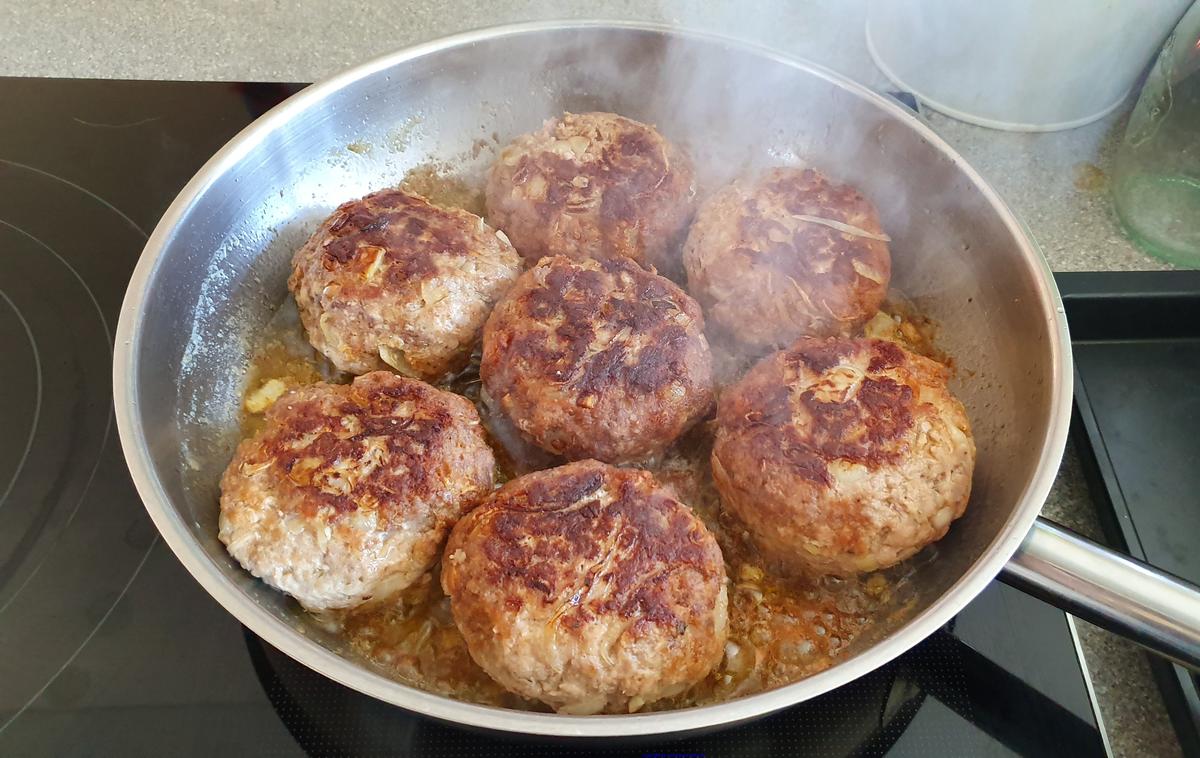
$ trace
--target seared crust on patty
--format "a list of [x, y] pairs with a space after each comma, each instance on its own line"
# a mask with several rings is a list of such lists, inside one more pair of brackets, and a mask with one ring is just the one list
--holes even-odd
[[848, 574], [890, 566], [945, 535], [951, 522], [963, 514], [970, 494], [975, 448], [965, 410], [947, 388], [948, 371], [944, 366], [884, 340], [824, 340], [808, 338], [763, 359], [744, 378], [723, 393], [718, 408], [718, 427], [712, 457], [714, 480], [725, 506], [743, 521], [766, 557], [792, 570], [809, 573]]
[[564, 114], [561, 118], [548, 120], [540, 131], [520, 136], [502, 150], [489, 175], [486, 190], [488, 219], [507, 233], [520, 253], [532, 263], [547, 255], [566, 255], [572, 257], [627, 257], [670, 276], [680, 272], [679, 249], [694, 209], [694, 174], [688, 158], [651, 126], [611, 113]]
[[698, 299], [712, 323], [752, 353], [782, 347], [803, 336], [847, 336], [875, 314], [886, 297], [891, 272], [890, 255], [874, 206], [853, 187], [833, 183], [812, 169], [780, 168], [770, 171], [753, 183], [735, 182], [720, 191], [701, 206], [682, 252], [690, 292]]
[[545, 259], [524, 274], [495, 309], [485, 328], [481, 375], [487, 395], [518, 428], [545, 449], [572, 459], [592, 457], [611, 462], [637, 460], [661, 451], [707, 412], [712, 403], [712, 362], [699, 306], [673, 282], [644, 270], [628, 259], [575, 260], [556, 256]]
[[295, 296], [304, 327], [312, 344], [342, 371], [358, 374], [391, 367], [403, 374], [433, 381], [465, 366], [492, 306], [521, 271], [521, 260], [506, 238], [467, 211], [436, 206], [419, 196], [390, 188], [341, 205], [295, 255], [289, 287]]
[[351, 385], [315, 384], [288, 392], [268, 410], [263, 430], [239, 446], [221, 481], [220, 539], [247, 570], [314, 610], [351, 607], [404, 588], [432, 566], [445, 536], [457, 519], [491, 491], [495, 463], [475, 409], [467, 399], [388, 372], [375, 372], [357, 378]]
[[723, 559], [716, 542], [699, 519], [646, 471], [616, 468], [594, 461], [582, 461], [524, 476], [505, 485], [454, 527], [442, 565], [442, 585], [451, 599], [453, 615], [475, 661], [507, 689], [569, 713], [624, 712], [678, 693], [704, 677], [721, 659], [727, 628], [727, 600]]

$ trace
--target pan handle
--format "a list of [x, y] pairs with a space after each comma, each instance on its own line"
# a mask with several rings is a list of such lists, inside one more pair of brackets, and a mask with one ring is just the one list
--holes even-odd
[[1083, 619], [1126, 637], [1150, 650], [1195, 670], [1200, 668], [1200, 587], [1111, 550], [1047, 520], [1039, 518], [1000, 576], [1001, 580]]

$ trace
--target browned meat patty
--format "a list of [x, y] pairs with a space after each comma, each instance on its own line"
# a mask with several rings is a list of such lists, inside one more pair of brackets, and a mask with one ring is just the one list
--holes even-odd
[[683, 691], [706, 676], [721, 659], [727, 632], [726, 577], [720, 547], [701, 521], [647, 472], [583, 461], [527, 475], [508, 483], [457, 524], [450, 537], [442, 563], [442, 583], [472, 658], [500, 684], [521, 696], [542, 701], [561, 712], [579, 714], [628, 712]]
[[487, 226], [482, 219], [466, 211], [435, 206], [419, 196], [398, 190], [384, 190], [341, 205], [295, 255], [289, 285], [296, 299], [301, 319], [312, 344], [341, 371], [358, 374], [390, 367], [405, 375], [434, 381], [465, 366], [492, 306], [521, 272], [521, 260], [504, 235]]
[[962, 515], [970, 495], [975, 449], [965, 409], [946, 387], [948, 372], [944, 366], [883, 340], [822, 340], [809, 338], [763, 359], [742, 380], [724, 392], [718, 407], [718, 429], [711, 460], [715, 482], [725, 507], [740, 517], [765, 556], [795, 572], [847, 575], [891, 566], [945, 535], [952, 521]]
[[734, 182], [709, 199], [697, 214], [682, 253], [690, 292], [699, 300], [711, 322], [752, 354], [783, 347], [804, 336], [848, 336], [877, 312], [887, 293], [891, 270], [889, 250], [874, 206], [852, 187], [830, 183], [819, 171], [778, 167], [752, 183]]
[[449, 527], [492, 490], [494, 462], [474, 407], [467, 399], [382, 370], [359, 377], [350, 385], [313, 384], [284, 394], [268, 411], [263, 431], [241, 443], [221, 482], [220, 540], [246, 570], [313, 610], [347, 608], [387, 596], [408, 586], [435, 563]]
[[507, 233], [519, 252], [532, 263], [549, 254], [574, 257], [627, 257], [673, 277], [680, 272], [679, 249], [694, 209], [694, 177], [690, 160], [651, 126], [611, 113], [565, 114], [560, 118], [547, 121], [541, 131], [521, 136], [503, 149], [489, 176], [485, 193], [489, 220]]
[[502, 411], [518, 429], [548, 451], [574, 459], [593, 457], [610, 462], [638, 460], [660, 452], [708, 411], [712, 402], [712, 361], [699, 306], [673, 282], [644, 270], [627, 258], [579, 260], [549, 257], [522, 275], [494, 311], [485, 328], [481, 375], [489, 402]]

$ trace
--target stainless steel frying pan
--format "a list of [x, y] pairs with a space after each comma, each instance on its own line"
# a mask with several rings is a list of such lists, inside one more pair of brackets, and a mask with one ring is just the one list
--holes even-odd
[[[514, 26], [468, 33], [385, 56], [306, 89], [255, 122], [213, 157], [178, 196], [154, 231], [135, 271], [121, 312], [114, 369], [115, 402], [122, 444], [138, 491], [167, 542], [195, 578], [238, 619], [272, 645], [334, 680], [398, 706], [463, 725], [543, 735], [611, 736], [696, 731], [752, 719], [833, 689], [891, 660], [943, 625], [998, 575], [1192, 665], [1200, 664], [1200, 599], [1195, 590], [1036, 519], [1061, 461], [1071, 410], [1071, 356], [1062, 307], [1047, 266], [1005, 204], [948, 145], [903, 107], [819, 67], [725, 39], [648, 25], [573, 23]], [[895, 284], [941, 325], [940, 344], [960, 365], [957, 392], [969, 410], [979, 447], [973, 497], [966, 514], [913, 577], [920, 591], [914, 611], [860, 639], [835, 667], [801, 682], [719, 705], [647, 715], [577, 717], [503, 710], [449, 700], [386, 679], [286, 599], [240, 570], [217, 540], [217, 482], [236, 441], [240, 393], [252, 341], [284, 298], [289, 255], [338, 202], [397, 182], [407, 170], [432, 159], [466, 177], [479, 177], [493, 156], [485, 146], [537, 127], [544, 118], [566, 110], [611, 110], [654, 124], [691, 152], [707, 184], [771, 164], [806, 162], [858, 187], [878, 205], [893, 247]]]

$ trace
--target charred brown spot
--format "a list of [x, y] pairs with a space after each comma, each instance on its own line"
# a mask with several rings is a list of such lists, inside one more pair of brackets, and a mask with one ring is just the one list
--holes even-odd
[[[677, 286], [625, 259], [577, 261], [559, 257], [538, 264], [545, 270], [539, 285], [533, 271], [525, 275], [531, 287], [517, 295], [518, 308], [511, 316], [498, 321], [492, 340], [500, 365], [519, 365], [551, 382], [569, 382], [572, 389], [580, 394], [601, 396], [629, 391], [650, 395], [686, 375], [688, 356], [696, 350], [700, 327], [698, 306]], [[679, 313], [688, 318], [691, 328], [677, 322]], [[488, 386], [502, 395], [506, 387]], [[608, 342], [597, 336], [603, 326]], [[540, 326], [557, 321], [552, 329]], [[630, 338], [617, 338], [626, 331]]]
[[621, 133], [617, 141], [617, 150], [622, 156], [629, 157], [635, 156], [650, 159], [658, 159], [658, 146], [651, 138], [647, 131], [639, 130], [629, 130]]
[[797, 343], [787, 352], [785, 360], [792, 365], [802, 365], [811, 371], [819, 374], [824, 373], [835, 366], [854, 349], [854, 343], [841, 340], [825, 340], [805, 339]]
[[886, 376], [866, 376], [856, 386], [848, 385], [843, 396], [819, 387], [820, 381], [789, 379], [792, 370], [802, 366], [821, 376], [843, 361], [853, 364], [862, 359], [860, 351], [871, 350], [871, 373], [904, 364], [906, 355], [892, 344], [863, 340], [803, 340], [792, 349], [765, 360], [722, 397], [719, 419], [725, 434], [737, 435], [739, 444], [765, 460], [778, 459], [800, 478], [824, 485], [832, 484], [827, 462], [839, 460], [875, 467], [898, 460], [905, 450], [901, 441], [913, 425], [913, 388]]
[[912, 411], [913, 395], [912, 388], [885, 377], [877, 379], [867, 379], [863, 383], [856, 398], [863, 409], [868, 442], [877, 445], [897, 439], [906, 433], [913, 426]]
[[658, 344], [651, 346], [640, 353], [639, 359], [627, 372], [630, 385], [646, 393], [654, 393], [684, 374], [685, 370], [681, 357], [687, 352], [687, 343], [691, 338], [683, 327], [672, 325], [663, 329]]
[[559, 477], [542, 477], [530, 482], [528, 487], [525, 491], [524, 506], [520, 505], [522, 501], [518, 498], [511, 501], [517, 509], [542, 511], [560, 509], [571, 505], [596, 492], [604, 483], [604, 476], [601, 470], [593, 468], [583, 470]]
[[879, 372], [902, 365], [905, 360], [904, 351], [893, 342], [884, 340], [876, 340], [872, 347], [872, 357], [867, 369], [874, 373]]
[[778, 383], [758, 383], [746, 386], [738, 395], [726, 395], [739, 400], [732, 410], [722, 414], [722, 423], [727, 426], [782, 426], [791, 420], [790, 393], [788, 386]]
[[329, 231], [335, 233], [339, 232], [346, 224], [349, 220], [349, 214], [345, 212], [341, 207], [334, 216], [330, 222], [329, 227]]
[[353, 260], [357, 257], [358, 247], [354, 240], [350, 238], [340, 238], [334, 240], [324, 247], [324, 256], [327, 261], [341, 265], [345, 265]]
[[437, 455], [454, 421], [451, 412], [438, 391], [419, 382], [392, 376], [362, 384], [361, 380], [350, 386], [323, 385], [301, 391], [309, 393], [274, 405], [259, 439], [258, 452], [281, 472], [281, 480], [301, 491], [308, 516], [324, 505], [340, 514], [364, 507], [377, 508], [384, 519], [401, 518], [411, 502], [439, 495], [440, 484], [430, 458]]
[[585, 395], [599, 394], [616, 385], [625, 385], [636, 386], [632, 380], [632, 372], [626, 366], [628, 347], [625, 343], [616, 343], [579, 362], [572, 373], [572, 386]]
[[819, 399], [811, 389], [800, 394], [800, 403], [808, 411], [810, 422], [803, 431], [808, 445], [825, 460], [837, 459], [874, 466], [897, 460], [901, 451], [889, 444], [907, 432], [912, 423], [912, 389], [887, 378], [866, 378], [852, 398], [842, 402], [826, 402]]
[[784, 169], [772, 172], [764, 184], [765, 189], [779, 199], [790, 214], [810, 214], [815, 210], [822, 210], [821, 214], [843, 222], [854, 213], [864, 213], [872, 210], [865, 198], [852, 186], [830, 182], [823, 174], [811, 169], [798, 171]]
[[389, 263], [387, 271], [387, 280], [394, 286], [398, 287], [408, 283], [431, 277], [437, 273], [438, 269], [434, 259], [430, 256], [421, 255], [393, 256], [390, 252], [386, 255]]
[[818, 453], [803, 440], [793, 445], [786, 445], [781, 448], [785, 462], [793, 472], [797, 473], [804, 479], [827, 486], [832, 483], [827, 464], [827, 460]]
[[569, 317], [555, 329], [555, 334], [564, 346], [563, 355], [572, 360], [584, 354], [588, 346], [595, 336], [595, 331], [591, 324], [583, 322], [579, 319]]
[[[496, 340], [496, 347], [503, 354], [500, 360], [503, 367], [499, 375], [506, 378], [501, 382], [489, 381], [489, 390], [495, 396], [502, 396], [512, 389], [508, 382], [509, 369], [522, 372], [528, 367], [536, 367], [532, 370], [541, 370], [548, 379], [556, 382], [565, 380], [569, 374], [569, 367], [564, 366], [561, 361], [562, 354], [550, 346], [544, 334], [537, 332], [520, 332], [505, 334]], [[497, 375], [488, 373], [488, 380]]]
[[[514, 584], [539, 596], [545, 604], [567, 604], [558, 620], [566, 629], [577, 629], [596, 614], [615, 614], [674, 629], [682, 622], [677, 609], [689, 607], [694, 598], [678, 596], [672, 589], [671, 578], [685, 573], [711, 583], [723, 569], [716, 543], [691, 511], [663, 492], [648, 474], [586, 462], [534, 474], [508, 484], [470, 516], [491, 526], [482, 541], [487, 578], [501, 589]], [[591, 496], [603, 488], [610, 494], [605, 502]], [[586, 599], [594, 586], [595, 598]]]
[[464, 212], [445, 209], [434, 205], [422, 198], [400, 190], [385, 190], [342, 205], [325, 228], [329, 236], [321, 247], [322, 265], [329, 272], [346, 269], [362, 272], [375, 262], [373, 256], [360, 256], [359, 251], [364, 248], [382, 248], [387, 269], [387, 282], [394, 287], [429, 277], [437, 272], [434, 255], [469, 255], [480, 243], [477, 237], [477, 221]]

